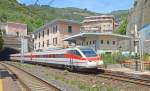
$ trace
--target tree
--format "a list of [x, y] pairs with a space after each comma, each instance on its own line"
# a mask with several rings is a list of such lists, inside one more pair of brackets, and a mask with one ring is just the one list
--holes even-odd
[[134, 3], [134, 7], [136, 7], [138, 2], [136, 1], [138, 0], [135, 0]]
[[126, 29], [128, 24], [127, 18], [123, 18], [123, 22], [120, 26], [116, 31], [116, 33], [123, 35], [127, 34], [126, 33]]
[[8, 19], [6, 14], [4, 13], [3, 12], [1, 16], [0, 14], [0, 22], [6, 22], [7, 20]]

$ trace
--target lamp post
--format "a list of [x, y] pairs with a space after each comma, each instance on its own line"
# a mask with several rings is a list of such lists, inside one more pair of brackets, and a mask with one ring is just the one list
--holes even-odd
[[21, 63], [25, 62], [24, 61], [24, 34], [20, 34], [21, 42]]

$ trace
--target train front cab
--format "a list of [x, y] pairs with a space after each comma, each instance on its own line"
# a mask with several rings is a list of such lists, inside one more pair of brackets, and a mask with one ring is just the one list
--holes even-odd
[[87, 63], [88, 64], [84, 67], [89, 68], [96, 68], [96, 69], [104, 64], [103, 63], [103, 62], [100, 56], [96, 54], [96, 53], [92, 48], [84, 47], [86, 48], [82, 47], [84, 48], [79, 48], [79, 50], [83, 56], [83, 59], [84, 57]]
[[69, 65], [74, 67], [79, 70], [95, 69], [99, 68], [97, 67], [104, 64], [103, 63], [103, 62], [93, 49], [89, 48], [77, 48], [67, 51], [67, 55], [65, 57], [69, 58], [70, 60]]

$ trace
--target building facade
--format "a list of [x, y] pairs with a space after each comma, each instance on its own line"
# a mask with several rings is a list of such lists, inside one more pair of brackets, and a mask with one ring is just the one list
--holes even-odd
[[9, 23], [1, 23], [0, 26], [1, 31], [3, 35], [8, 35], [17, 36], [22, 35], [27, 36], [27, 24], [19, 23], [11, 22], [7, 22]]
[[34, 44], [34, 50], [38, 50], [52, 48], [65, 48], [69, 46], [70, 44], [67, 42], [62, 40], [66, 37], [73, 36], [71, 35], [78, 34], [80, 31], [80, 23], [76, 22], [77, 21], [67, 20], [55, 20], [43, 26], [36, 31], [32, 33], [35, 35]]
[[115, 29], [115, 21], [114, 16], [110, 15], [99, 15], [101, 16], [96, 16], [84, 17], [86, 18], [82, 21], [81, 32], [111, 32], [112, 33]]

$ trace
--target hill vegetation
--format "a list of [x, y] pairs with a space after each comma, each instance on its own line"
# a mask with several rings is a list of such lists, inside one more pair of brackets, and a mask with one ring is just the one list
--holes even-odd
[[[86, 9], [82, 9], [70, 7], [66, 8], [57, 8], [51, 7], [47, 5], [30, 5], [26, 6], [25, 4], [21, 4], [19, 3], [15, 0], [0, 0], [0, 22], [15, 22], [26, 23], [28, 26], [28, 30], [29, 32], [33, 31], [41, 26], [46, 23], [54, 19], [70, 19], [78, 21], [82, 21], [86, 16], [100, 15], [100, 13], [97, 13], [89, 11]], [[119, 12], [115, 11], [115, 12], [110, 13], [113, 14], [118, 17], [122, 16]], [[125, 14], [122, 15], [127, 15], [125, 11]]]

